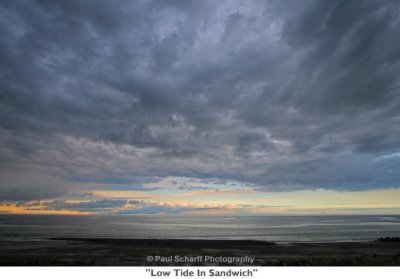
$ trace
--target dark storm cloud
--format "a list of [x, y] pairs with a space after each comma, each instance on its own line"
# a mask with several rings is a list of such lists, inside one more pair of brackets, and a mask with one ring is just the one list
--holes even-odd
[[[60, 196], [85, 188], [84, 183], [131, 184], [139, 190], [144, 181], [155, 181], [167, 176], [231, 179], [254, 184], [261, 190], [288, 190], [309, 188], [358, 189], [397, 187], [400, 178], [399, 159], [386, 157], [400, 152], [399, 82], [400, 28], [398, 1], [365, 1], [74, 1], [2, 1], [0, 9], [0, 157], [1, 174], [9, 177], [1, 182], [1, 200]], [[21, 177], [17, 183], [10, 178], [14, 175]], [[33, 172], [37, 178], [33, 181], [29, 179]]]

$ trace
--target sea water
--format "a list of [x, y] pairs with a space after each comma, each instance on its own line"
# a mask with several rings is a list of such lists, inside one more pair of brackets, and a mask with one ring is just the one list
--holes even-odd
[[53, 216], [31, 215], [0, 215], [0, 240], [15, 240], [22, 239], [41, 240], [51, 238], [141, 238], [174, 239], [236, 239], [261, 240], [279, 242], [326, 242], [371, 241], [379, 237], [394, 236], [400, 236], [400, 216], [236, 216], [171, 216], [167, 215], [159, 216]]

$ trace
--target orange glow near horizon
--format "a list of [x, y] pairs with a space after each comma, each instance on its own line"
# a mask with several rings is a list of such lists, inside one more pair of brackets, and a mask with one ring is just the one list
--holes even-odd
[[16, 206], [16, 204], [9, 204], [5, 205], [0, 204], [0, 212], [6, 213], [9, 214], [14, 214], [35, 215], [94, 215], [95, 213], [90, 212], [86, 212], [67, 210], [50, 210], [42, 208], [36, 207], [35, 208], [35, 209], [20, 207], [21, 206]]
[[[7, 214], [49, 214], [72, 215], [121, 214], [158, 214], [158, 212], [147, 213], [146, 208], [152, 208], [159, 209], [161, 213], [174, 214], [200, 214], [243, 215], [284, 214], [288, 215], [333, 214], [400, 214], [400, 189], [375, 190], [359, 192], [342, 192], [327, 190], [308, 190], [289, 192], [261, 192], [247, 187], [242, 189], [225, 189], [215, 190], [211, 189], [189, 191], [185, 190], [122, 191], [92, 191], [92, 200], [65, 199], [61, 200], [62, 205], [56, 208], [51, 208], [51, 203], [58, 200], [34, 201], [23, 203], [12, 203], [0, 204], [0, 212]], [[93, 210], [89, 207], [93, 202], [96, 207], [96, 201], [101, 203]], [[120, 202], [118, 206], [114, 206], [113, 201]], [[101, 204], [108, 200], [110, 204]]]

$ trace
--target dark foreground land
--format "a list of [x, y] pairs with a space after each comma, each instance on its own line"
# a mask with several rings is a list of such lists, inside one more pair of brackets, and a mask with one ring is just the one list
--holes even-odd
[[[154, 260], [157, 255], [165, 258], [178, 256], [183, 257], [209, 256], [218, 257], [255, 257], [254, 262], [242, 265], [305, 266], [400, 266], [400, 243], [393, 241], [382, 241], [342, 243], [304, 243], [276, 244], [271, 242], [255, 241], [213, 240], [167, 240], [149, 239], [145, 240], [133, 239], [68, 239], [64, 238], [39, 241], [0, 241], [0, 266], [90, 266], [94, 265], [107, 266], [175, 265], [241, 265], [236, 263], [223, 263], [197, 262], [193, 263], [162, 262]], [[153, 256], [153, 261], [149, 262], [146, 257]]]

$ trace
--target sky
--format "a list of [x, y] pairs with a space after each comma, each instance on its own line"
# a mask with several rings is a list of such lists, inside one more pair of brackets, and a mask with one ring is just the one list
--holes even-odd
[[149, 1], [96, 0], [88, 1], [25, 1], [5, 0], [0, 2], [0, 214], [231, 214], [240, 215], [301, 214], [400, 214], [400, 2], [388, 0], [342, 1], [277, 0], [263, 1]]

